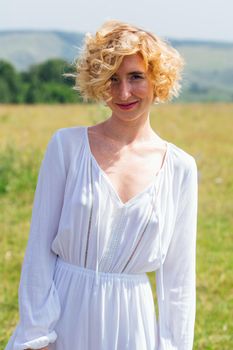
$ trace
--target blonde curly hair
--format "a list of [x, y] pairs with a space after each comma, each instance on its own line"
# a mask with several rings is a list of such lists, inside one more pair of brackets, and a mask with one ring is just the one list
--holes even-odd
[[79, 91], [84, 100], [107, 101], [111, 99], [110, 91], [111, 83], [110, 77], [116, 73], [124, 57], [130, 55], [140, 53], [145, 63], [146, 68], [150, 74], [154, 90], [154, 102], [164, 102], [178, 96], [180, 89], [181, 72], [184, 64], [184, 60], [176, 50], [155, 35], [140, 28], [116, 20], [112, 20], [104, 23], [95, 35], [87, 34], [85, 38], [84, 46], [80, 54], [75, 63], [76, 67], [75, 82], [74, 89]]

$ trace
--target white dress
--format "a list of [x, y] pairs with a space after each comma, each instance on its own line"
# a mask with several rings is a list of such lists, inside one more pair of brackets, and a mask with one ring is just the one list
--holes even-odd
[[[38, 349], [49, 344], [50, 350], [192, 350], [195, 312], [195, 261], [197, 206], [197, 170], [194, 158], [173, 144], [167, 141], [167, 149], [163, 165], [151, 184], [137, 195], [125, 203], [121, 201], [108, 177], [99, 166], [90, 150], [87, 127], [71, 127], [57, 130], [50, 139], [40, 170], [34, 199], [29, 239], [22, 269], [19, 291], [19, 302], [20, 320], [6, 348], [7, 350]], [[156, 280], [159, 315], [157, 321], [150, 283], [145, 272], [156, 271]]]

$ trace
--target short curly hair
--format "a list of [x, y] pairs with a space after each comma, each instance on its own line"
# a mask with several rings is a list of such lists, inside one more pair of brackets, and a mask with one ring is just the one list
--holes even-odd
[[87, 34], [85, 38], [85, 42], [80, 54], [75, 63], [76, 69], [74, 89], [79, 91], [84, 100], [107, 101], [111, 99], [110, 89], [111, 85], [111, 76], [116, 73], [124, 57], [130, 55], [140, 53], [144, 61], [151, 78], [154, 89], [154, 103], [165, 102], [179, 95], [180, 87], [181, 74], [184, 62], [178, 51], [152, 33], [126, 23], [115, 20], [111, 20], [104, 23], [95, 35]]

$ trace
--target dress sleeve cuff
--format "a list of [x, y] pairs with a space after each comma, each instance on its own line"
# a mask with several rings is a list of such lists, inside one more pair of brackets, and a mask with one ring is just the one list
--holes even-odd
[[48, 346], [49, 343], [53, 343], [57, 339], [57, 335], [55, 331], [52, 332], [48, 334], [48, 335], [37, 338], [28, 342], [24, 343], [22, 349], [40, 349], [44, 347]]

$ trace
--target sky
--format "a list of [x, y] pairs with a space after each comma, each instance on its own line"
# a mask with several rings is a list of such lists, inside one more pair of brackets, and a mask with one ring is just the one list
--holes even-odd
[[28, 29], [57, 30], [61, 30], [79, 32], [94, 32], [105, 20], [112, 19], [116, 19], [140, 26], [157, 34], [165, 38], [190, 39], [213, 40], [217, 40], [233, 42], [233, 0], [185, 0], [114, 0], [48, 0], [0, 0], [0, 30]]

